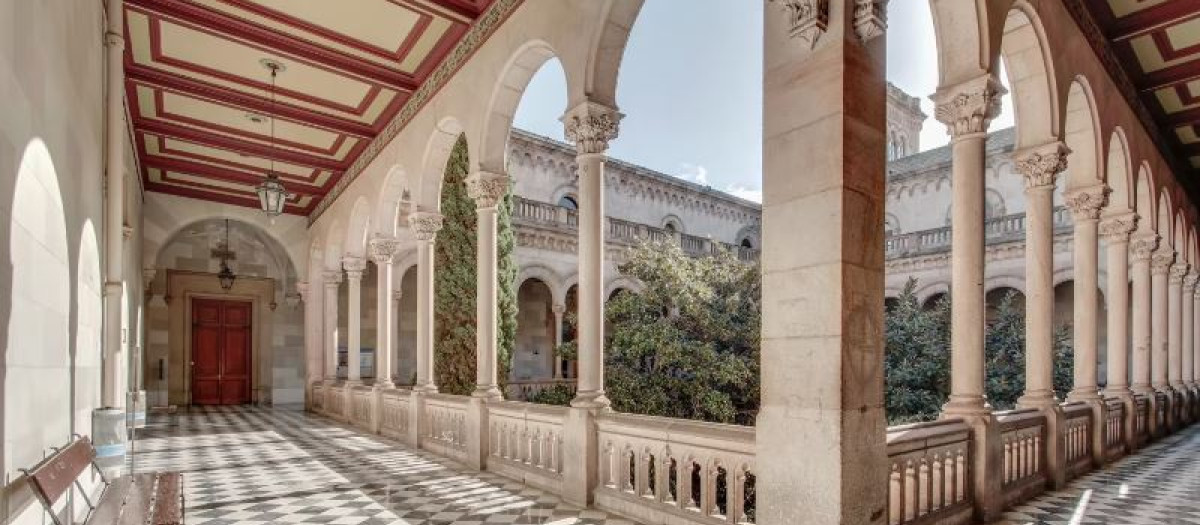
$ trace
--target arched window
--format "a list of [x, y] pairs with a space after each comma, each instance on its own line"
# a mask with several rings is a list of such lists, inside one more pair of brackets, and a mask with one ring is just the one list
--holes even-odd
[[749, 238], [744, 238], [740, 243], [741, 248], [752, 249], [754, 248], [752, 241]]
[[563, 195], [559, 200], [557, 204], [560, 207], [566, 208], [572, 210], [578, 210], [578, 205], [576, 200], [574, 196], [568, 195]]
[[672, 222], [666, 222], [668, 223], [664, 224], [664, 229], [670, 232], [676, 232], [678, 231], [676, 225]]

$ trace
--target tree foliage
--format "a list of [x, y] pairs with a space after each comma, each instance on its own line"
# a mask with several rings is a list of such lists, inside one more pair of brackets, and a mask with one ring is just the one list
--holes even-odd
[[[473, 392], [476, 380], [476, 356], [477, 220], [475, 203], [468, 194], [465, 181], [469, 171], [469, 154], [465, 138], [460, 136], [453, 148], [443, 178], [440, 199], [440, 212], [443, 216], [443, 225], [435, 244], [435, 377], [440, 390], [447, 393], [465, 395]], [[499, 312], [498, 341], [498, 374], [502, 383], [507, 377], [516, 329], [516, 265], [513, 259], [514, 241], [511, 223], [512, 202], [511, 189], [500, 204], [498, 212], [498, 308]]]

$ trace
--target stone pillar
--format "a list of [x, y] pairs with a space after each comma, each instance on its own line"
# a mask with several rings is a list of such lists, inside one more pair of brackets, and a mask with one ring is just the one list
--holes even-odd
[[553, 379], [562, 379], [562, 360], [559, 353], [559, 349], [563, 343], [563, 323], [565, 308], [565, 304], [554, 304], [552, 307], [554, 318], [554, 348], [552, 353], [553, 357]]
[[346, 272], [348, 284], [347, 363], [347, 378], [349, 383], [355, 384], [361, 381], [361, 281], [362, 275], [365, 270], [365, 261], [361, 258], [347, 255], [343, 260], [343, 266]]
[[[391, 300], [393, 312], [392, 328], [393, 332], [392, 341], [393, 350], [390, 373], [393, 379], [393, 383], [408, 384], [408, 378], [403, 377], [399, 377], [399, 354], [398, 356], [401, 311], [403, 294], [400, 288], [391, 291]], [[395, 282], [396, 275], [393, 272], [393, 282]]]
[[972, 438], [976, 446], [971, 467], [971, 487], [977, 521], [991, 521], [999, 517], [1004, 505], [1000, 477], [993, 474], [1002, 468], [1003, 458], [999, 426], [985, 401], [984, 388], [984, 336], [985, 320], [983, 278], [984, 270], [985, 148], [988, 125], [999, 114], [1001, 99], [1006, 91], [992, 74], [987, 74], [954, 86], [941, 87], [934, 96], [938, 120], [946, 124], [952, 137], [952, 162], [951, 287], [953, 291], [951, 310], [951, 397], [943, 409], [943, 418], [962, 418], [972, 429]]
[[[1174, 265], [1175, 252], [1161, 240], [1160, 245], [1151, 262], [1151, 384], [1155, 392], [1164, 394], [1166, 401], [1165, 413], [1168, 414], [1161, 427], [1153, 425], [1156, 435], [1161, 435], [1171, 428], [1171, 419], [1169, 415], [1173, 406], [1168, 374], [1169, 340], [1169, 280], [1170, 268]], [[1152, 414], [1156, 414], [1159, 409], [1157, 395], [1152, 405]]]
[[338, 293], [343, 273], [339, 270], [333, 271], [326, 271], [323, 275], [323, 281], [325, 286], [324, 305], [324, 340], [323, 344], [326, 357], [325, 366], [325, 376], [328, 381], [335, 381], [337, 377], [338, 327]]
[[1194, 270], [1185, 277], [1182, 285], [1181, 308], [1181, 383], [1178, 388], [1180, 397], [1184, 400], [1183, 415], [1189, 422], [1193, 420], [1193, 414], [1196, 402], [1194, 394], [1194, 329], [1192, 325], [1194, 321], [1194, 298], [1196, 283], [1200, 275]]
[[[1062, 487], [1066, 482], [1065, 439], [1062, 431], [1063, 413], [1053, 388], [1053, 357], [1054, 353], [1053, 332], [1053, 194], [1057, 175], [1066, 169], [1069, 149], [1060, 141], [1016, 153], [1016, 170], [1026, 178], [1026, 215], [1026, 379], [1025, 392], [1018, 401], [1018, 407], [1039, 409], [1047, 418], [1047, 437], [1045, 449], [1048, 483], [1053, 488]], [[1093, 283], [1095, 279], [1094, 267], [1092, 273]]]
[[[305, 411], [311, 411], [312, 407], [311, 397], [313, 384], [320, 379], [322, 365], [317, 327], [319, 317], [315, 311], [314, 294], [310, 285], [307, 281], [296, 281], [296, 290], [304, 304], [304, 347], [305, 353], [304, 357], [305, 367]], [[149, 286], [147, 286], [147, 298], [149, 299]]]
[[503, 174], [476, 172], [466, 179], [468, 194], [477, 204], [477, 329], [477, 371], [476, 388], [471, 397], [497, 400], [502, 398], [497, 379], [498, 369], [498, 262], [497, 245], [498, 241], [497, 206], [508, 192], [509, 178]]
[[125, 312], [122, 307], [122, 297], [124, 293], [124, 254], [125, 142], [127, 135], [124, 100], [125, 92], [123, 51], [125, 46], [123, 23], [124, 19], [123, 0], [108, 0], [108, 28], [105, 34], [107, 81], [105, 115], [106, 174], [105, 179], [104, 249], [105, 257], [103, 356], [101, 386], [101, 405], [105, 408], [119, 408], [125, 405], [125, 391], [122, 379], [127, 366], [123, 328]]
[[1171, 400], [1170, 410], [1168, 417], [1173, 428], [1178, 428], [1181, 422], [1183, 401], [1182, 364], [1182, 292], [1183, 282], [1189, 272], [1190, 266], [1185, 262], [1180, 261], [1174, 264], [1170, 270], [1168, 290], [1168, 353], [1167, 357], [1168, 365], [1168, 381], [1169, 387], [1167, 391]]
[[434, 373], [434, 354], [433, 350], [434, 336], [434, 246], [437, 232], [442, 228], [442, 215], [430, 212], [415, 212], [409, 218], [409, 224], [418, 242], [417, 285], [417, 350], [416, 354], [417, 376], [413, 392], [437, 392]]
[[1129, 298], [1129, 235], [1136, 229], [1137, 215], [1130, 212], [1104, 217], [1100, 225], [1100, 232], [1105, 242], [1107, 261], [1106, 303], [1107, 309], [1107, 382], [1105, 395], [1122, 399], [1125, 407], [1126, 446], [1131, 452], [1137, 446], [1137, 439], [1132, 431], [1136, 420], [1136, 403], [1129, 387], [1130, 381], [1128, 366], [1129, 354], [1128, 340]]
[[394, 286], [393, 258], [399, 248], [399, 241], [391, 237], [376, 236], [369, 244], [370, 255], [377, 268], [377, 336], [374, 385], [378, 389], [395, 387], [392, 375], [397, 344], [396, 301], [392, 300], [392, 290]]
[[883, 402], [883, 222], [886, 170], [885, 39], [881, 37], [882, 2], [868, 2], [865, 10], [851, 2], [814, 3], [767, 2], [764, 11], [764, 73], [762, 265], [762, 396], [756, 431], [758, 524], [883, 524], [887, 514], [887, 464]]
[[[1098, 223], [1100, 212], [1107, 202], [1108, 188], [1101, 184], [1071, 191], [1066, 197], [1066, 205], [1071, 210], [1074, 222], [1073, 259], [1074, 264], [1073, 325], [1073, 386], [1068, 396], [1069, 401], [1087, 403], [1092, 409], [1093, 421], [1106, 421], [1107, 406], [1098, 390], [1097, 378], [1098, 258]], [[1103, 465], [1106, 458], [1106, 424], [1093, 424], [1091, 438], [1093, 462], [1095, 466]]]
[[594, 419], [597, 412], [607, 410], [610, 403], [604, 392], [603, 358], [605, 225], [604, 204], [604, 155], [610, 141], [616, 138], [621, 115], [616, 109], [586, 100], [567, 112], [562, 118], [566, 138], [576, 144], [579, 186], [578, 239], [578, 389], [565, 425], [563, 485], [563, 499], [570, 503], [585, 507], [591, 503], [592, 493], [598, 479], [598, 446]]

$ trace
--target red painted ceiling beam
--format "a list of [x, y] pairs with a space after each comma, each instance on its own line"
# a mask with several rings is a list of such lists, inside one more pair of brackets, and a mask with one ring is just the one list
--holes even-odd
[[[256, 186], [266, 179], [264, 175], [245, 172], [218, 167], [206, 164], [159, 156], [148, 156], [143, 158], [143, 164], [150, 168], [157, 168], [167, 171], [190, 174], [230, 182]], [[297, 195], [306, 195], [318, 197], [323, 197], [327, 192], [322, 188], [298, 183], [285, 177], [281, 177], [280, 181], [288, 192]]]
[[127, 3], [190, 22], [233, 36], [332, 67], [384, 85], [393, 89], [412, 92], [420, 85], [414, 78], [401, 72], [327, 48], [299, 38], [185, 1], [173, 0], [127, 0]]
[[[1200, 78], [1200, 60], [1195, 60], [1144, 75], [1142, 75], [1138, 79], [1135, 73], [1135, 82], [1140, 90], [1153, 96], [1153, 92], [1163, 88], [1192, 81]], [[1127, 67], [1141, 69], [1136, 64]]]
[[377, 134], [370, 126], [279, 102], [272, 104], [270, 100], [243, 92], [177, 75], [169, 74], [143, 66], [126, 66], [126, 75], [129, 80], [159, 86], [191, 96], [235, 106], [254, 112], [290, 120], [313, 127], [322, 128], [342, 134], [371, 139]]
[[429, 2], [454, 12], [473, 21], [480, 15], [482, 8], [471, 3], [461, 0], [429, 0]]
[[1114, 18], [1107, 30], [1109, 37], [1116, 42], [1127, 40], [1162, 29], [1193, 18], [1200, 16], [1197, 5], [1194, 1], [1186, 1], [1173, 0], [1159, 5], [1141, 10], [1120, 18]]
[[141, 118], [134, 118], [134, 126], [136, 130], [158, 135], [181, 139], [237, 152], [244, 152], [248, 154], [309, 167], [341, 172], [346, 169], [345, 163], [330, 159], [304, 154], [225, 136], [171, 123]]

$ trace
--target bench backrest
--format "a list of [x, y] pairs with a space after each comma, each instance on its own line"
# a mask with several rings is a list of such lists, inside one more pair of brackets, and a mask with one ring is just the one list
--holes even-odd
[[96, 454], [95, 450], [88, 438], [78, 438], [65, 447], [57, 451], [41, 463], [27, 472], [28, 479], [33, 489], [42, 500], [49, 505], [53, 505], [92, 464]]

